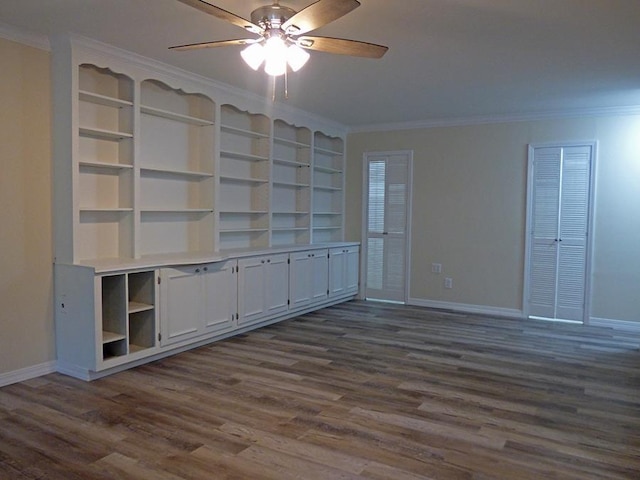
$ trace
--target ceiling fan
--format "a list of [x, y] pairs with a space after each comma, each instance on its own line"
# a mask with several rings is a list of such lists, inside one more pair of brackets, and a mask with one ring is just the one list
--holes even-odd
[[345, 15], [361, 5], [358, 0], [318, 0], [299, 11], [280, 5], [278, 0], [274, 0], [273, 4], [257, 8], [252, 12], [250, 21], [203, 0], [178, 0], [183, 3], [215, 17], [229, 22], [257, 36], [253, 38], [231, 39], [174, 46], [170, 48], [178, 51], [239, 45], [247, 45], [241, 53], [242, 57], [249, 66], [256, 70], [264, 63], [266, 73], [273, 76], [285, 74], [288, 66], [294, 71], [299, 70], [309, 58], [308, 50], [371, 58], [381, 58], [387, 51], [388, 47], [365, 42], [338, 38], [304, 35]]

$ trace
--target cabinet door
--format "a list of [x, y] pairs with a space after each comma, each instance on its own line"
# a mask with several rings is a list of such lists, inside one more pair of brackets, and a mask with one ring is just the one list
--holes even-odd
[[[313, 262], [312, 261], [311, 252], [307, 251], [292, 253], [290, 256], [290, 273], [289, 280], [290, 302], [290, 309], [296, 309], [309, 305], [312, 299], [313, 280], [312, 275]], [[326, 293], [326, 284], [325, 286], [325, 295]]]
[[250, 324], [259, 320], [264, 317], [266, 301], [265, 298], [265, 271], [266, 257], [255, 257], [238, 260], [238, 311], [239, 315], [238, 324], [243, 325]]
[[273, 255], [268, 257], [265, 265], [265, 313], [269, 316], [286, 312], [289, 305], [289, 273], [288, 254], [282, 254], [278, 255]]
[[237, 294], [236, 261], [228, 261], [209, 264], [203, 267], [201, 276], [202, 280], [203, 319], [205, 332], [212, 332], [228, 330], [234, 327], [237, 310]]
[[346, 249], [345, 256], [345, 293], [350, 294], [357, 294], [359, 289], [359, 247], [353, 246]]
[[164, 346], [197, 336], [201, 333], [202, 318], [201, 297], [201, 279], [197, 267], [187, 267], [189, 268], [161, 269], [161, 322], [162, 330], [161, 345]]
[[342, 295], [345, 291], [346, 287], [345, 282], [345, 270], [346, 254], [344, 248], [335, 248], [330, 250], [329, 255], [329, 296], [334, 297]]
[[311, 303], [317, 303], [326, 300], [328, 296], [329, 290], [328, 286], [329, 280], [328, 249], [313, 251], [311, 259], [312, 263], [311, 290]]
[[359, 286], [359, 247], [357, 246], [330, 249], [329, 255], [329, 297], [337, 297], [357, 294]]

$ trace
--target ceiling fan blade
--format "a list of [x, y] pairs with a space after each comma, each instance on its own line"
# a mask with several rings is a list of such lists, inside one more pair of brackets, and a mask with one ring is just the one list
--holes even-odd
[[169, 47], [169, 49], [179, 51], [183, 51], [196, 49], [211, 48], [238, 45], [246, 45], [257, 42], [255, 39], [231, 39], [233, 40], [228, 40], [208, 42], [197, 43], [181, 45]]
[[380, 58], [388, 51], [388, 47], [370, 43], [351, 40], [338, 38], [311, 36], [302, 36], [296, 38], [300, 46], [307, 49], [331, 53], [371, 58]]
[[183, 3], [215, 17], [224, 20], [251, 32], [261, 34], [264, 30], [259, 26], [246, 19], [211, 4], [204, 0], [177, 0]]
[[305, 8], [287, 20], [281, 27], [284, 31], [293, 35], [299, 35], [314, 30], [335, 20], [341, 17], [360, 6], [360, 2], [356, 0], [319, 0]]

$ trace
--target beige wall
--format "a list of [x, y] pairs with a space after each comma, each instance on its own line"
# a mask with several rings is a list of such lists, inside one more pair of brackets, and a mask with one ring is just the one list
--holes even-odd
[[[521, 310], [524, 245], [526, 166], [527, 143], [584, 140], [599, 140], [592, 317], [639, 321], [640, 305], [640, 117], [626, 116], [413, 130], [349, 135], [347, 175], [347, 232], [349, 240], [360, 240], [363, 151], [414, 149], [413, 265], [410, 294], [412, 298]], [[55, 360], [52, 290], [50, 115], [49, 53], [0, 38], [0, 100], [0, 222], [0, 375]], [[429, 273], [431, 262], [443, 263], [445, 274], [454, 278], [454, 290], [442, 289], [442, 278]]]
[[50, 142], [50, 90], [49, 53], [6, 40], [0, 40], [0, 158], [0, 374], [45, 363], [55, 359], [55, 352], [52, 291], [51, 180]]
[[[386, 132], [354, 133], [348, 138], [347, 193], [347, 236], [349, 240], [360, 240], [363, 152], [371, 151], [414, 150], [411, 297], [415, 299], [521, 311], [524, 269], [526, 198], [527, 144], [534, 143], [598, 140], [598, 149], [596, 185], [594, 248], [592, 276], [592, 317], [640, 322], [640, 167], [640, 116], [618, 116], [524, 122]], [[446, 290], [442, 284], [444, 275], [454, 278], [454, 289]], [[443, 264], [443, 275], [431, 274], [431, 266], [434, 262]]]

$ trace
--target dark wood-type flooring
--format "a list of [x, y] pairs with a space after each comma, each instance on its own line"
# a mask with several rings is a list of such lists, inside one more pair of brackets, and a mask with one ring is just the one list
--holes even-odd
[[393, 480], [426, 479], [640, 479], [640, 335], [593, 327], [535, 321], [499, 319], [364, 302], [349, 302], [89, 383], [54, 374], [0, 388], [0, 479], [138, 479], [161, 480], [190, 479], [386, 479]]

